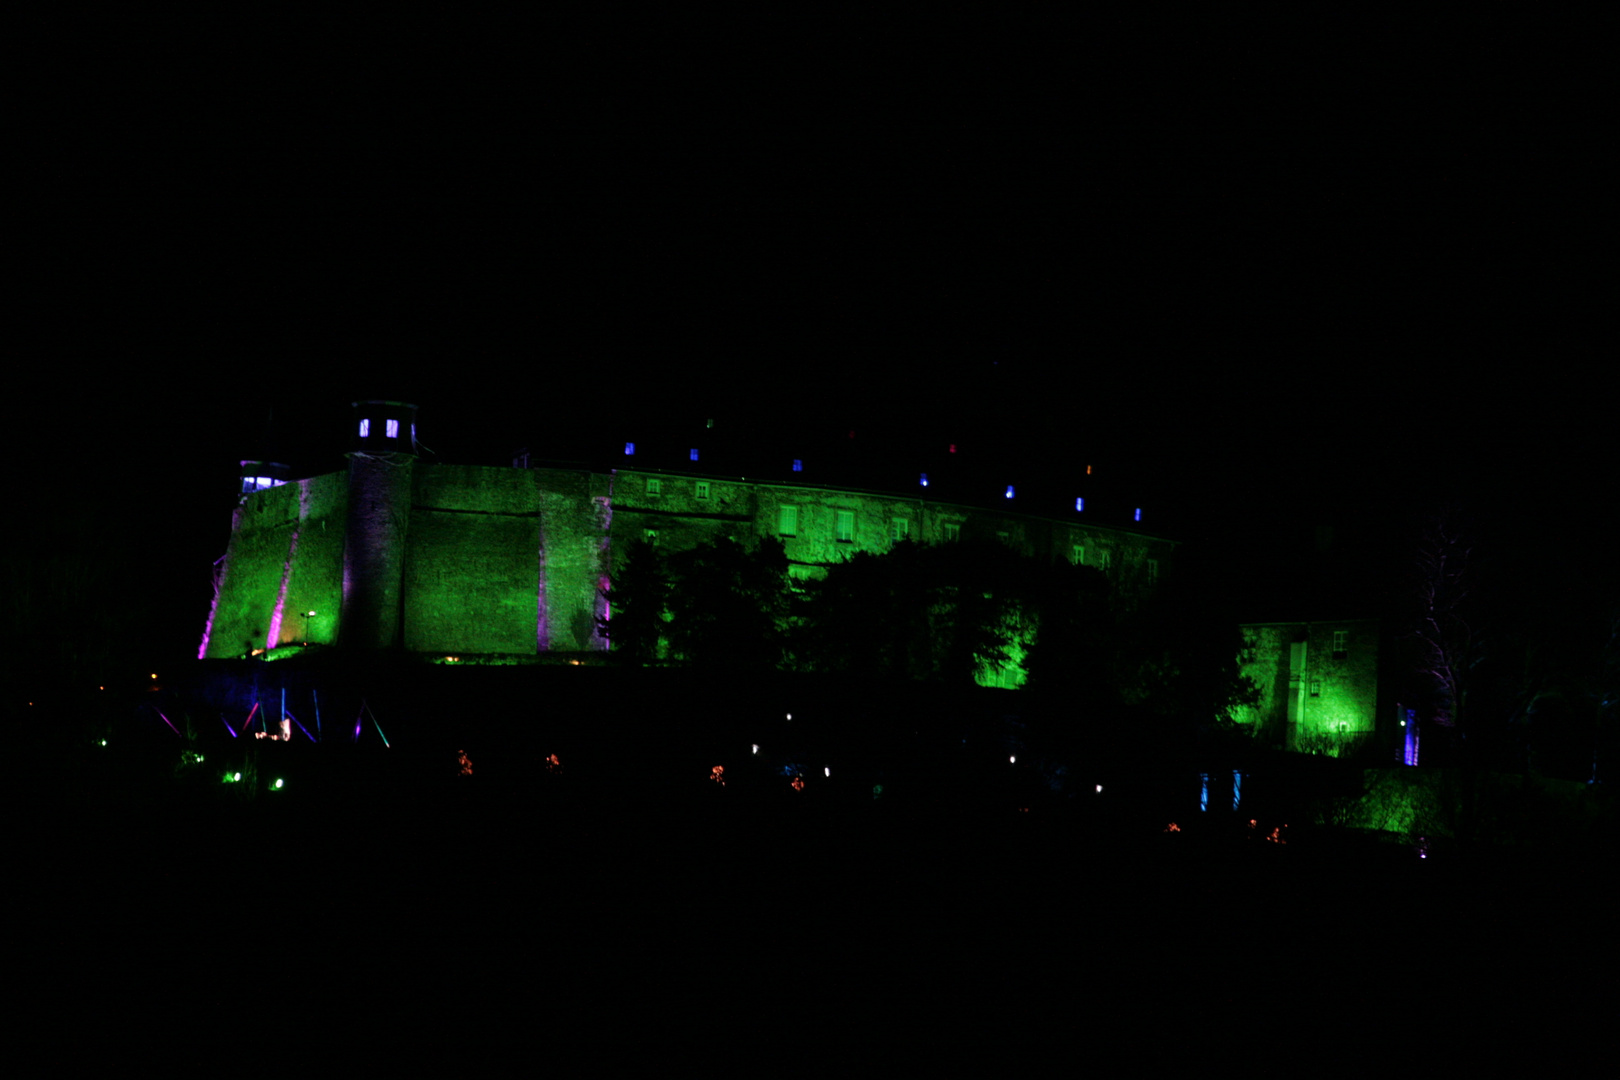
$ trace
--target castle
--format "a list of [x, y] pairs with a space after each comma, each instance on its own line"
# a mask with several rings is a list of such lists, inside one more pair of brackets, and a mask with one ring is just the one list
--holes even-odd
[[[1065, 515], [1018, 513], [1014, 488], [1005, 488], [1005, 509], [931, 499], [926, 473], [910, 493], [842, 488], [798, 481], [800, 461], [782, 462], [782, 477], [767, 480], [705, 473], [697, 448], [679, 470], [638, 467], [634, 444], [625, 444], [622, 462], [610, 467], [530, 467], [525, 455], [510, 468], [432, 463], [420, 460], [415, 405], [399, 402], [355, 402], [347, 471], [289, 480], [281, 467], [243, 462], [242, 490], [198, 657], [208, 659], [263, 655], [306, 643], [403, 650], [428, 656], [581, 657], [606, 650], [597, 619], [608, 615], [604, 594], [638, 539], [676, 551], [725, 537], [749, 544], [764, 536], [781, 536], [795, 577], [814, 577], [855, 551], [883, 552], [902, 539], [934, 544], [966, 539], [994, 539], [1027, 556], [1093, 565], [1128, 587], [1146, 588], [1167, 571], [1175, 544], [1130, 527], [1102, 524], [1078, 495]], [[1016, 686], [1016, 674], [995, 683]]]

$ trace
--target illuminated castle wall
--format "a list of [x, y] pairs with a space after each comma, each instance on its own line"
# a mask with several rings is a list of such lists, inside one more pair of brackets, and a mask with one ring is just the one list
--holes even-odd
[[1256, 734], [1263, 742], [1291, 751], [1325, 753], [1336, 757], [1374, 738], [1380, 706], [1378, 673], [1380, 633], [1377, 619], [1245, 624], [1243, 633], [1252, 658], [1242, 670], [1259, 684], [1262, 699], [1255, 707], [1238, 709], [1235, 720], [1257, 726]]
[[602, 594], [635, 540], [650, 539], [674, 551], [726, 536], [747, 543], [761, 536], [783, 536], [794, 575], [811, 577], [855, 551], [886, 551], [901, 537], [931, 544], [962, 538], [995, 538], [1023, 554], [1097, 565], [1126, 587], [1146, 586], [1169, 561], [1173, 543], [1128, 529], [973, 508], [920, 497], [644, 469], [507, 468], [423, 463], [413, 454], [415, 407], [399, 403], [357, 402], [356, 437], [347, 471], [282, 483], [246, 476], [199, 656], [223, 659], [305, 642], [443, 654], [533, 655], [603, 650], [595, 619], [605, 613]]

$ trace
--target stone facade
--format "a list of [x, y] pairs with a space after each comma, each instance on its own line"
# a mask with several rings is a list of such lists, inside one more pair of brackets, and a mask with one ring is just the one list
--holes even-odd
[[677, 551], [725, 536], [751, 546], [761, 537], [782, 536], [795, 577], [812, 577], [856, 551], [884, 552], [904, 537], [924, 543], [993, 538], [1030, 557], [1079, 561], [1101, 568], [1126, 589], [1147, 588], [1170, 562], [1172, 542], [1127, 529], [996, 511], [897, 494], [648, 469], [512, 468], [424, 463], [413, 455], [414, 408], [394, 403], [357, 403], [357, 416], [365, 413], [348, 471], [265, 487], [245, 483], [199, 656], [223, 659], [300, 643], [403, 649], [426, 654], [528, 656], [602, 651], [596, 620], [606, 612], [603, 594], [636, 539]]
[[1351, 752], [1374, 738], [1380, 709], [1378, 668], [1381, 644], [1378, 619], [1247, 624], [1242, 628], [1251, 656], [1243, 672], [1258, 683], [1262, 697], [1256, 706], [1237, 710], [1237, 721], [1255, 726], [1256, 737], [1265, 744], [1292, 751], [1320, 753], [1335, 756]]

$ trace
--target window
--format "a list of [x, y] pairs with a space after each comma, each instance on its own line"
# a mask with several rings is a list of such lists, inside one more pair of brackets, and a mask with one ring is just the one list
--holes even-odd
[[1072, 561], [1074, 565], [1081, 566], [1085, 565], [1085, 558], [1086, 548], [1082, 545], [1074, 545], [1072, 548]]
[[1150, 586], [1157, 583], [1158, 575], [1158, 561], [1153, 559], [1147, 559], [1146, 564], [1147, 580]]
[[948, 542], [955, 542], [960, 540], [961, 530], [961, 524], [952, 522], [954, 523], [945, 523], [942, 528], [944, 539]]
[[909, 519], [899, 518], [893, 518], [890, 524], [890, 542], [897, 542], [909, 538]]
[[657, 546], [659, 538], [658, 530], [649, 528], [644, 530], [643, 537], [646, 543], [653, 546]]
[[709, 499], [710, 489], [710, 483], [702, 480], [695, 483], [695, 495], [697, 499], [704, 500]]
[[363, 439], [369, 437], [370, 427], [369, 419], [361, 419], [359, 423], [359, 437]]
[[661, 496], [662, 492], [662, 484], [661, 479], [650, 478], [646, 482], [646, 493], [649, 498], [656, 498]]
[[802, 471], [802, 459], [793, 459], [792, 464], [792, 471], [797, 472]]
[[1321, 690], [1321, 684], [1319, 680], [1311, 680], [1309, 684], [1309, 696], [1313, 698], [1320, 698]]
[[836, 510], [835, 515], [835, 538], [837, 542], [848, 543], [853, 542], [855, 538], [855, 515], [853, 510]]
[[1333, 632], [1333, 659], [1340, 660], [1347, 658], [1348, 631], [1340, 630]]
[[689, 450], [689, 460], [694, 461], [694, 462], [699, 460], [699, 451], [696, 447]]
[[1100, 561], [1099, 565], [1102, 570], [1106, 571], [1111, 568], [1111, 551], [1105, 548], [1100, 551]]
[[387, 419], [385, 422], [385, 433], [387, 438], [398, 438], [399, 434], [399, 421], [396, 419]]
[[634, 442], [627, 442], [625, 445], [624, 452], [626, 456], [633, 456], [635, 452], [635, 446]]
[[796, 536], [798, 532], [798, 506], [781, 505], [779, 509], [778, 531], [780, 535], [789, 537]]

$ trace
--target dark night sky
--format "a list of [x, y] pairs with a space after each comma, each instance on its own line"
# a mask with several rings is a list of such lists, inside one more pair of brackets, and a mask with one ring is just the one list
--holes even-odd
[[1032, 478], [1099, 461], [1139, 490], [1168, 535], [1253, 551], [1329, 522], [1359, 543], [1383, 542], [1428, 500], [1463, 493], [1521, 542], [1597, 552], [1614, 515], [1609, 336], [1598, 333], [1612, 218], [1598, 192], [1598, 63], [1586, 28], [1525, 4], [1297, 12], [1249, 4], [1013, 14], [954, 4], [911, 15], [764, 14], [745, 6], [650, 19], [635, 7], [593, 6], [589, 20], [398, 13], [373, 21], [302, 21], [270, 14], [169, 22], [145, 15], [55, 29], [35, 84], [22, 255], [29, 271], [10, 379], [33, 502], [97, 500], [119, 514], [167, 516], [130, 550], [158, 575], [190, 575], [168, 620], [192, 646], [206, 607], [207, 564], [224, 548], [236, 459], [273, 452], [312, 472], [334, 468], [349, 400], [405, 396], [422, 404], [422, 439], [446, 460], [498, 461], [517, 443], [568, 445], [681, 419], [880, 432], [898, 441], [955, 438], [1025, 462]]

